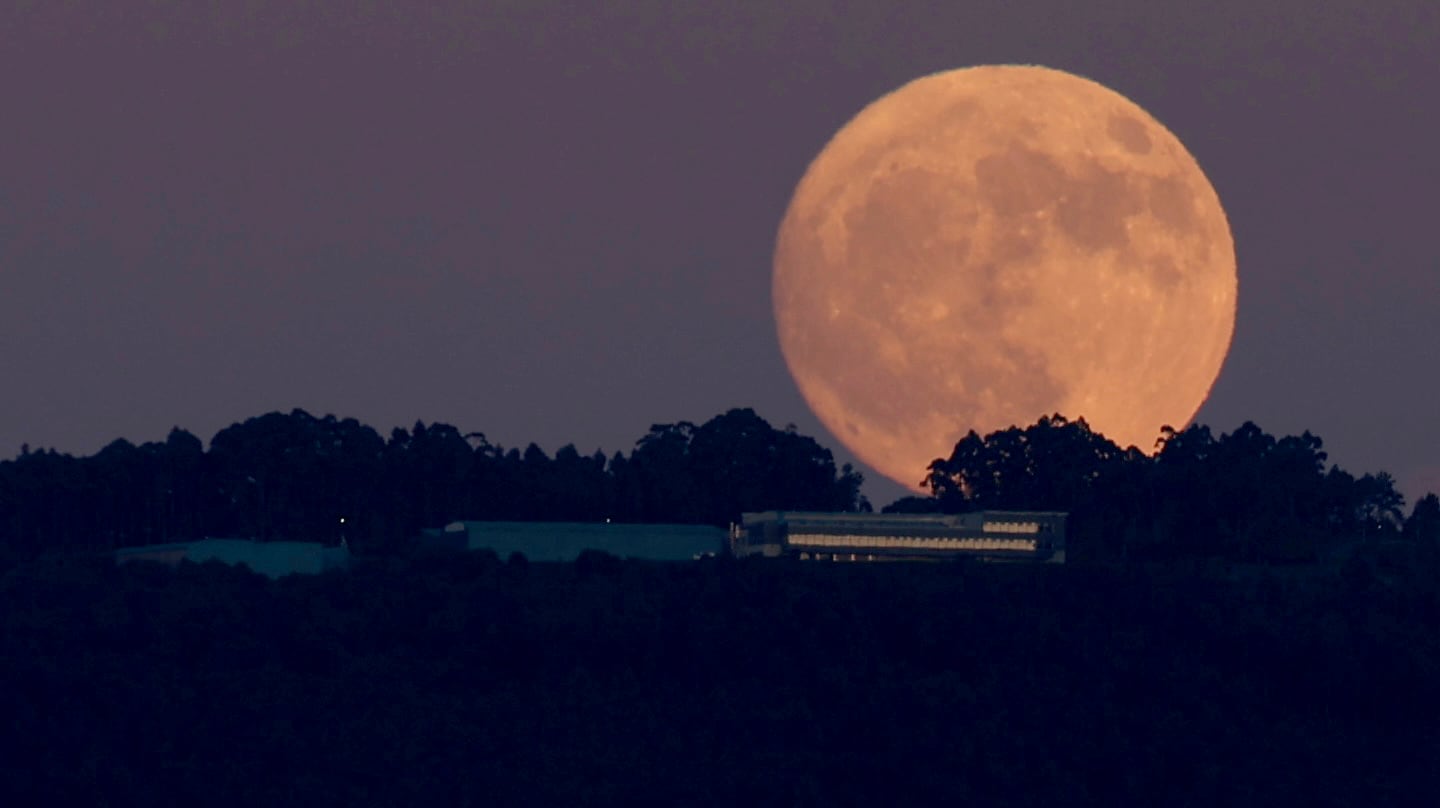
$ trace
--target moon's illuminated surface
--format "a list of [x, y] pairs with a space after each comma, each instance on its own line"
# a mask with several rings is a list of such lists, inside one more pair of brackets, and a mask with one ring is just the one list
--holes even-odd
[[805, 399], [827, 428], [868, 465], [907, 486], [917, 486], [932, 459], [947, 455], [963, 434], [1027, 425], [1049, 413], [1081, 418], [1118, 444], [1151, 451], [1163, 424], [1183, 428], [1204, 401], [1227, 353], [1234, 326], [1237, 283], [1233, 241], [1216, 193], [1179, 140], [1135, 103], [1096, 83], [1061, 71], [1029, 66], [985, 66], [945, 72], [915, 80], [869, 105], [839, 131], [807, 169], [780, 227], [774, 262], [774, 307], [783, 355]]

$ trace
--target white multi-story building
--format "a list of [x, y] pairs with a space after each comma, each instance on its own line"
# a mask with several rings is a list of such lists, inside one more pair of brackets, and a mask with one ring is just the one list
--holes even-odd
[[963, 514], [872, 514], [772, 511], [743, 514], [741, 524], [731, 526], [730, 549], [737, 556], [788, 556], [806, 560], [863, 561], [890, 560], [934, 560], [967, 556], [995, 560], [1019, 560], [1063, 563], [1065, 556], [1065, 513], [1038, 511], [982, 511]]

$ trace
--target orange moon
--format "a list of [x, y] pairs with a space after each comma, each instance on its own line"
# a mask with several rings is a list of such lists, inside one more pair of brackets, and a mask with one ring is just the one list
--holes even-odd
[[803, 397], [825, 426], [864, 463], [906, 486], [916, 487], [933, 459], [948, 455], [957, 441], [971, 429], [983, 434], [1058, 413], [1085, 421], [1112, 440], [1151, 452], [1163, 425], [1186, 426], [1208, 394], [1231, 344], [1238, 295], [1234, 244], [1218, 196], [1196, 162], [1176, 137], [1134, 102], [1086, 78], [1037, 66], [982, 66], [933, 74], [913, 81], [870, 104], [840, 130], [806, 169], [780, 226], [774, 258], [773, 304], [782, 353]]

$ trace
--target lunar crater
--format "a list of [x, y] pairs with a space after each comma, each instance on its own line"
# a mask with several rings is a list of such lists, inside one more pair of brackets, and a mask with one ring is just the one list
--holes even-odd
[[1142, 122], [1133, 117], [1121, 114], [1112, 114], [1107, 125], [1107, 132], [1114, 139], [1129, 153], [1139, 155], [1148, 154], [1152, 148], [1151, 141]]

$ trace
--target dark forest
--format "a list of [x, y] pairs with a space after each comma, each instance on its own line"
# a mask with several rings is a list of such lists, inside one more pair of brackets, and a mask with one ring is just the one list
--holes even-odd
[[[863, 510], [859, 474], [795, 429], [775, 429], [750, 410], [731, 410], [703, 424], [656, 425], [626, 456], [504, 449], [447, 425], [419, 425], [384, 438], [353, 420], [273, 413], [224, 429], [205, 446], [179, 429], [163, 443], [114, 443], [90, 458], [33, 450], [0, 464], [0, 624], [1, 798], [8, 804], [166, 802], [220, 804], [927, 804], [968, 800], [1019, 805], [1266, 804], [1348, 805], [1417, 799], [1440, 789], [1440, 500], [1428, 495], [1409, 510], [1385, 473], [1353, 475], [1329, 463], [1317, 436], [1272, 437], [1250, 423], [1218, 438], [1202, 425], [1164, 433], [1156, 455], [1121, 449], [1080, 422], [1056, 416], [983, 437], [971, 434], [918, 475], [933, 493], [889, 504], [890, 510], [1057, 509], [1071, 512], [1070, 564], [935, 563], [840, 564], [718, 557], [691, 563], [639, 562], [590, 551], [572, 564], [537, 564], [484, 552], [430, 556], [413, 545], [416, 531], [455, 519], [601, 520], [726, 524], [744, 511], [767, 509]], [[350, 571], [273, 580], [224, 564], [115, 565], [110, 548], [206, 535], [338, 541], [343, 530], [356, 555]]]

